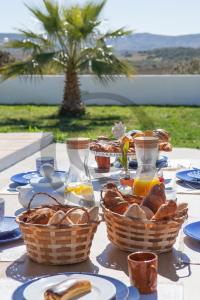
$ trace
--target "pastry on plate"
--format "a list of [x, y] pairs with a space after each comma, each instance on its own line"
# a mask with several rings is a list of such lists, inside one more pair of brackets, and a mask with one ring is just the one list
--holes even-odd
[[44, 294], [44, 300], [65, 300], [78, 299], [78, 297], [82, 295], [90, 292], [92, 288], [90, 281], [88, 280], [69, 279], [61, 282], [47, 289]]

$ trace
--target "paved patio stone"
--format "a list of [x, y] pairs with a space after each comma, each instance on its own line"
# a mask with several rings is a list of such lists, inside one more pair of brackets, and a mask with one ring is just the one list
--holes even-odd
[[52, 133], [48, 132], [44, 133], [43, 132], [27, 133], [23, 132], [25, 133], [0, 133], [0, 171], [1, 171], [13, 165], [36, 152], [42, 149], [48, 145], [53, 142], [53, 137]]

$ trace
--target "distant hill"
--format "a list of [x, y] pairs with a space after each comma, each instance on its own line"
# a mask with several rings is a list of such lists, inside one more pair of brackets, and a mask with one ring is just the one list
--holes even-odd
[[[181, 47], [200, 48], [200, 34], [194, 34], [177, 36], [173, 36], [159, 35], [147, 33], [138, 33], [125, 37], [117, 39], [107, 42], [110, 44], [112, 44], [118, 53], [122, 53], [127, 51], [132, 53], [134, 52], [150, 50], [164, 48]], [[13, 39], [21, 39], [24, 37], [20, 34], [14, 33], [0, 33], [0, 45], [2, 46], [5, 41]]]
[[120, 38], [115, 40], [109, 41], [110, 44], [114, 46], [114, 47], [118, 53], [122, 53], [127, 51], [130, 52], [134, 52], [150, 50], [164, 48], [181, 47], [200, 48], [200, 34], [196, 34], [177, 36], [171, 36], [159, 35], [147, 33], [137, 33], [139, 34], [134, 34], [127, 37]]
[[21, 34], [9, 33], [0, 33], [0, 46], [1, 46], [6, 42], [9, 40], [20, 39], [24, 38], [23, 37]]

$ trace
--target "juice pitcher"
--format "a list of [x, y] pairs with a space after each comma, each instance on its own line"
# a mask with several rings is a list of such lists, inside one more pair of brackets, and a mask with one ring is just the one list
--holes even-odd
[[82, 206], [89, 207], [95, 206], [93, 187], [92, 184], [89, 169], [87, 164], [88, 160], [89, 152], [89, 138], [69, 138], [66, 142], [67, 147], [67, 151], [70, 163], [70, 166], [66, 182], [65, 194], [68, 201], [74, 204]]
[[137, 163], [138, 161], [138, 166], [134, 183], [133, 191], [135, 195], [144, 196], [146, 196], [154, 185], [160, 183], [156, 167], [156, 162], [158, 158], [158, 138], [154, 137], [136, 137], [134, 140], [136, 153]]

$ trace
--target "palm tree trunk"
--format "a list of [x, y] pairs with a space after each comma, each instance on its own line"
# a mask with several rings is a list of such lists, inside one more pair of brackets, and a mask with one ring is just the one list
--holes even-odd
[[76, 116], [84, 113], [85, 112], [85, 108], [83, 103], [81, 100], [80, 84], [79, 83], [77, 72], [73, 70], [66, 70], [65, 76], [64, 91], [63, 100], [60, 107], [59, 111], [59, 115], [60, 115], [66, 116], [64, 115], [72, 116]]

